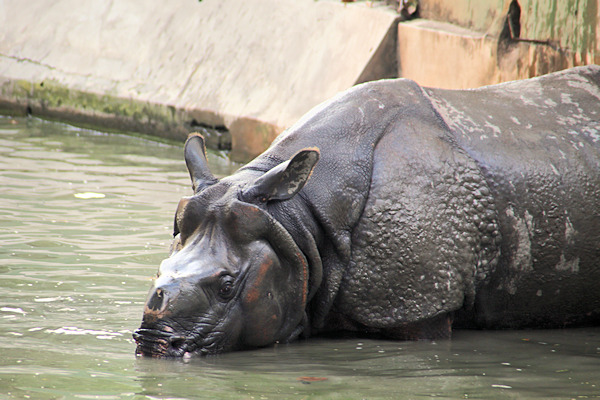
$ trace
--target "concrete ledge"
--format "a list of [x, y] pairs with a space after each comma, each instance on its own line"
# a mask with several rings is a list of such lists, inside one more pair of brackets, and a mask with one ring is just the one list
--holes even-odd
[[[66, 121], [80, 125], [100, 127], [107, 130], [138, 132], [172, 140], [184, 140], [191, 130], [202, 130], [211, 149], [231, 148], [231, 139], [228, 134], [223, 135], [218, 126], [198, 123], [190, 113], [170, 105], [138, 100], [134, 97], [123, 97], [113, 94], [108, 90], [103, 93], [83, 89], [85, 82], [92, 78], [80, 78], [81, 82], [67, 84], [68, 76], [60, 78], [53, 74], [49, 67], [40, 65], [27, 60], [19, 60], [0, 56], [0, 66], [5, 67], [0, 72], [0, 113], [20, 115], [31, 114], [44, 118]], [[112, 82], [104, 82], [107, 88], [111, 87]], [[207, 130], [203, 124], [212, 128]]]
[[509, 4], [511, 0], [480, 0], [476, 1], [468, 0], [421, 0], [419, 3], [419, 16], [427, 20], [442, 21], [447, 22], [461, 27], [491, 34], [496, 36], [500, 33]]
[[412, 79], [424, 86], [447, 88], [472, 88], [488, 84], [495, 68], [495, 63], [493, 57], [493, 41], [482, 34], [447, 23], [420, 19], [398, 24], [398, 56], [399, 76]]
[[393, 77], [396, 70], [394, 57], [396, 13], [385, 7], [369, 7], [366, 3], [346, 4], [339, 2], [303, 0], [206, 0], [199, 2], [191, 0], [121, 0], [117, 2], [102, 2], [94, 0], [38, 0], [34, 2], [5, 0], [0, 3], [0, 102], [4, 107], [72, 120], [103, 124], [180, 139], [195, 125], [223, 127], [231, 130], [234, 159], [244, 160], [255, 156], [280, 132], [292, 124], [313, 106], [360, 81]]
[[456, 89], [474, 88], [512, 80], [525, 79], [576, 66], [586, 64], [570, 52], [545, 45], [532, 43], [507, 41], [500, 43], [497, 37], [463, 28], [449, 23], [419, 19], [398, 24], [398, 76], [412, 79], [423, 86]]

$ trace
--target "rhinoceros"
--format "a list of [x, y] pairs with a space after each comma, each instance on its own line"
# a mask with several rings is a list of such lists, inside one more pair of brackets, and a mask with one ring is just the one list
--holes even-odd
[[449, 338], [453, 327], [482, 328], [543, 328], [598, 324], [600, 320], [600, 66], [585, 66], [535, 78], [468, 90], [446, 90], [422, 87], [408, 79], [376, 81], [358, 85], [319, 105], [277, 138], [265, 152], [227, 178], [216, 179], [208, 169], [203, 138], [196, 134], [190, 135], [183, 150], [194, 194], [181, 200], [177, 208], [170, 256], [162, 262], [145, 304], [141, 326], [134, 334], [138, 355], [158, 357], [187, 357], [272, 345], [323, 332], [347, 331], [401, 340]]

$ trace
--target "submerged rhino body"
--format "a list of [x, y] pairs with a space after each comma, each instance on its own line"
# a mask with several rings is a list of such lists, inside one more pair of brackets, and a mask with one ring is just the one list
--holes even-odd
[[218, 181], [207, 168], [202, 137], [191, 134], [185, 146], [185, 158], [193, 183], [194, 195], [181, 200], [175, 218], [175, 237], [170, 256], [162, 263], [146, 304], [142, 324], [135, 334], [138, 355], [161, 356], [208, 354], [267, 345], [325, 331], [344, 330], [372, 333], [402, 339], [450, 337], [452, 324], [482, 328], [562, 327], [600, 322], [600, 89], [600, 66], [587, 66], [528, 80], [462, 91], [423, 88], [409, 80], [387, 80], [358, 85], [316, 108], [281, 136], [264, 153], [232, 175]]

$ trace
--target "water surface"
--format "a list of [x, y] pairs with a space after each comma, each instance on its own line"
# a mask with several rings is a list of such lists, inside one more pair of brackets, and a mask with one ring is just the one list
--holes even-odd
[[[165, 144], [137, 137], [103, 133], [35, 119], [0, 118], [0, 345], [0, 398], [67, 399], [200, 399], [294, 399], [553, 398], [600, 398], [600, 328], [545, 331], [509, 331], [499, 332], [457, 331], [452, 341], [393, 342], [351, 338], [341, 339], [318, 339], [185, 362], [136, 358], [131, 334], [139, 325], [144, 300], [160, 261], [166, 256], [172, 230], [172, 219], [179, 197], [192, 194], [180, 144]], [[218, 176], [236, 169], [223, 155], [211, 154], [210, 161]]]

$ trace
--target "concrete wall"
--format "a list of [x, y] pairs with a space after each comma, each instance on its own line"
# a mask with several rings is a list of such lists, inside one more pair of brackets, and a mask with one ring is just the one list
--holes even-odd
[[420, 0], [419, 5], [422, 19], [400, 23], [398, 30], [398, 55], [399, 75], [413, 79], [423, 85], [447, 88], [470, 88], [518, 79], [524, 79], [575, 66], [589, 64], [600, 64], [600, 0], [519, 0], [520, 16], [517, 20], [520, 29], [518, 40], [507, 40], [505, 28], [511, 0]]
[[170, 0], [124, 0], [114, 1], [84, 0], [0, 0], [0, 104], [14, 110], [29, 110], [35, 115], [138, 131], [169, 137], [182, 138], [198, 124], [226, 128], [231, 133], [234, 159], [245, 160], [261, 152], [277, 135], [317, 104], [360, 81], [390, 77], [396, 74], [395, 58], [396, 14], [392, 9], [360, 3], [346, 5], [340, 2], [305, 0]]
[[[600, 51], [600, 1], [596, 0], [518, 0], [521, 10], [521, 37], [531, 39], [556, 41], [559, 47], [570, 51], [584, 63], [591, 64]], [[497, 37], [502, 29], [509, 6], [512, 0], [420, 0], [420, 17], [427, 19], [448, 22], [469, 29]]]
[[356, 83], [397, 76], [410, 78], [425, 86], [449, 88], [470, 88], [516, 79], [522, 79], [578, 65], [600, 62], [600, 0], [521, 0], [518, 20], [520, 41], [507, 39], [507, 18], [512, 0], [419, 0], [420, 18], [399, 23], [399, 15], [382, 1], [361, 1], [346, 3], [336, 0], [137, 0], [0, 0], [0, 109], [78, 123], [141, 132], [181, 140], [191, 131], [207, 126], [219, 128], [208, 136], [209, 147], [233, 146], [232, 159], [246, 161], [264, 150], [279, 133], [291, 125], [312, 107]]

